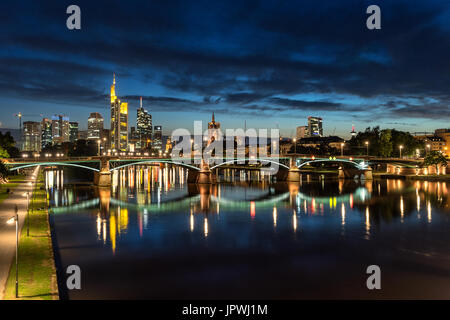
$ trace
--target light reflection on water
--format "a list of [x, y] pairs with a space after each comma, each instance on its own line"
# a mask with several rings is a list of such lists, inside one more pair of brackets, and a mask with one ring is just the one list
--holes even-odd
[[[449, 201], [447, 184], [443, 182], [388, 180], [361, 181], [346, 180], [314, 181], [295, 183], [272, 183], [263, 177], [252, 174], [257, 181], [247, 182], [237, 179], [245, 175], [238, 172], [228, 175], [227, 182], [211, 185], [191, 185], [186, 183], [186, 170], [182, 168], [155, 167], [131, 168], [114, 171], [112, 188], [96, 188], [69, 184], [61, 170], [46, 171], [46, 185], [50, 207], [51, 206], [63, 264], [78, 263], [65, 254], [66, 246], [78, 248], [79, 253], [98, 260], [98, 264], [122, 261], [132, 262], [129, 251], [141, 255], [140, 259], [152, 259], [156, 255], [168, 263], [183, 263], [183, 255], [188, 252], [200, 259], [211, 249], [234, 262], [236, 252], [248, 255], [270, 256], [279, 250], [285, 254], [284, 259], [300, 259], [304, 253], [297, 252], [298, 248], [309, 244], [309, 250], [323, 250], [322, 246], [329, 246], [336, 242], [348, 245], [371, 248], [382, 243], [384, 252], [371, 252], [375, 255], [385, 255], [387, 250], [413, 251], [415, 242], [425, 245], [421, 250], [429, 250], [448, 260], [441, 244], [449, 239], [447, 235], [433, 235], [433, 229], [423, 229], [423, 223], [440, 230], [449, 226]], [[353, 249], [351, 260], [358, 264], [365, 260], [368, 253]], [[151, 291], [146, 297], [172, 296]], [[180, 280], [180, 286], [189, 281], [191, 274]], [[392, 248], [386, 249], [384, 243], [390, 239]], [[98, 297], [108, 297], [107, 292], [96, 293]], [[225, 275], [234, 271], [222, 266]], [[329, 267], [319, 263], [317, 271]], [[87, 296], [76, 294], [71, 298], [83, 298]], [[179, 262], [172, 261], [177, 255], [181, 256]], [[337, 253], [322, 253], [330, 257]], [[225, 293], [228, 285], [223, 284]], [[87, 250], [85, 246], [96, 248]], [[418, 229], [425, 233], [417, 234]], [[426, 244], [421, 243], [425, 236]], [[135, 269], [129, 264], [130, 271]], [[125, 297], [133, 296], [128, 292]]]

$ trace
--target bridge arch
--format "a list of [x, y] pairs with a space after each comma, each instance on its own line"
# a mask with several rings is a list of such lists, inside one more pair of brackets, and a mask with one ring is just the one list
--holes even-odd
[[169, 160], [144, 160], [146, 161], [142, 161], [134, 162], [130, 163], [116, 167], [109, 170], [111, 172], [115, 170], [116, 170], [130, 166], [142, 164], [159, 163], [163, 163], [172, 164], [185, 167], [190, 169], [194, 169], [198, 171], [200, 171], [200, 168], [187, 164], [181, 162], [177, 162]]
[[234, 160], [226, 161], [224, 162], [216, 165], [210, 168], [212, 170], [216, 168], [220, 167], [227, 164], [231, 164], [240, 161], [248, 160], [255, 161], [264, 162], [268, 163], [272, 163], [283, 167], [287, 169], [291, 169], [289, 167], [283, 164], [272, 160], [264, 159], [232, 159]]
[[91, 170], [99, 173], [99, 169], [94, 168], [77, 164], [68, 163], [62, 162], [45, 162], [43, 163], [31, 163], [10, 168], [9, 167], [9, 171], [12, 171], [20, 169], [38, 166], [69, 166], [81, 168]]
[[297, 166], [299, 169], [305, 165], [308, 164], [312, 163], [329, 162], [337, 162], [348, 163], [352, 165], [356, 168], [362, 170], [367, 168], [367, 166], [365, 162], [359, 163], [354, 161], [343, 159], [313, 159], [315, 160], [306, 161]]

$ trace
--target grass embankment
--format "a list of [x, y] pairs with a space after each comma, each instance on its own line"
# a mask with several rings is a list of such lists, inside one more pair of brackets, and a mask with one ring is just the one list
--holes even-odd
[[9, 192], [13, 191], [18, 184], [25, 179], [25, 175], [13, 175], [8, 178], [8, 183], [0, 184], [0, 204], [10, 195], [7, 193], [7, 189], [11, 190]]
[[[29, 236], [27, 236], [27, 220], [25, 220], [22, 231], [19, 237], [19, 299], [24, 300], [54, 300], [58, 299], [58, 294], [54, 261], [48, 217], [48, 210], [46, 196], [46, 192], [44, 188], [42, 172], [40, 173], [36, 182], [30, 206]], [[5, 298], [7, 300], [15, 299], [15, 274], [16, 268], [14, 259], [10, 272], [6, 287]]]

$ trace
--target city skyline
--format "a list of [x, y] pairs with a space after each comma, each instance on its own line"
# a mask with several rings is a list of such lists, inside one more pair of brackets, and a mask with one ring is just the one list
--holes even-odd
[[[134, 123], [141, 95], [146, 108], [152, 113], [154, 122], [163, 124], [165, 136], [176, 128], [192, 126], [193, 121], [207, 119], [214, 110], [225, 128], [243, 127], [243, 119], [247, 118], [247, 125], [257, 128], [281, 128], [281, 135], [294, 137], [296, 128], [309, 116], [323, 117], [324, 136], [334, 133], [347, 139], [353, 123], [358, 131], [378, 125], [382, 128], [395, 128], [406, 131], [430, 131], [447, 126], [450, 82], [446, 75], [449, 63], [445, 53], [450, 45], [450, 35], [445, 23], [449, 7], [437, 0], [411, 6], [405, 1], [379, 3], [384, 12], [382, 30], [370, 31], [365, 28], [365, 1], [324, 2], [320, 5], [309, 3], [278, 4], [263, 0], [257, 6], [249, 2], [204, 5], [200, 2], [180, 10], [169, 4], [140, 2], [135, 6], [79, 1], [84, 13], [81, 31], [69, 31], [61, 21], [60, 12], [65, 12], [65, 4], [38, 5], [25, 1], [2, 9], [6, 17], [1, 22], [4, 50], [0, 51], [1, 69], [0, 105], [3, 113], [1, 128], [16, 128], [18, 123], [13, 113], [33, 114], [42, 113], [48, 116], [60, 114], [61, 106], [72, 121], [79, 122], [83, 131], [85, 119], [91, 112], [99, 112], [105, 119], [109, 118], [108, 91], [111, 75], [114, 71], [120, 77], [122, 98], [130, 104], [130, 122]], [[275, 16], [285, 16], [283, 20], [274, 19]], [[34, 10], [21, 10], [26, 6]], [[113, 20], [103, 17], [116, 16]], [[23, 120], [38, 120], [31, 117]]]

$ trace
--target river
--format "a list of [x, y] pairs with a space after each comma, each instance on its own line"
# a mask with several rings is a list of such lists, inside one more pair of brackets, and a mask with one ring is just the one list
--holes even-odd
[[[349, 299], [431, 298], [450, 299], [450, 203], [447, 183], [388, 179], [369, 181], [312, 180], [304, 178], [301, 183], [273, 183], [263, 177], [249, 180], [249, 174], [223, 175], [221, 183], [210, 185], [190, 185], [186, 183], [186, 171], [180, 168], [147, 167], [123, 169], [114, 174], [112, 188], [101, 189], [79, 183], [79, 177], [63, 170], [46, 171], [45, 175], [57, 263], [62, 272], [70, 265], [78, 265], [81, 270], [81, 290], [65, 289], [65, 273], [59, 273], [61, 297], [72, 299]], [[378, 265], [381, 271], [381, 290], [369, 290], [366, 285], [368, 265]]]

